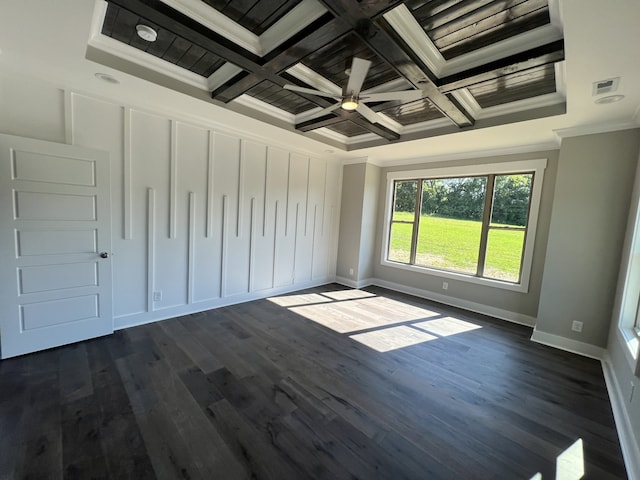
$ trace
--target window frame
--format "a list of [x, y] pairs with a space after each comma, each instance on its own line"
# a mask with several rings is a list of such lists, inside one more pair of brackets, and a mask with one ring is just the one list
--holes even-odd
[[[446, 167], [429, 168], [417, 170], [392, 171], [387, 173], [384, 219], [384, 226], [380, 261], [383, 266], [483, 285], [525, 293], [529, 291], [529, 286], [535, 239], [537, 227], [545, 169], [547, 164], [547, 158], [530, 160], [514, 161]], [[519, 283], [515, 283], [430, 267], [408, 264], [393, 261], [386, 259], [390, 241], [391, 225], [394, 204], [394, 189], [395, 181], [432, 179], [512, 174], [533, 173], [534, 177], [530, 200], [528, 220], [525, 232], [524, 247]], [[421, 205], [416, 204], [416, 213]], [[418, 225], [414, 223], [414, 232]]]
[[617, 308], [618, 322], [617, 329], [623, 343], [626, 347], [624, 353], [631, 369], [640, 378], [640, 268], [640, 211], [640, 195], [638, 191], [640, 187], [640, 169], [636, 175], [630, 213], [627, 228], [627, 235], [631, 236], [629, 245], [623, 256], [621, 267], [624, 271], [623, 275], [624, 281], [618, 288], [618, 293], [620, 300]]

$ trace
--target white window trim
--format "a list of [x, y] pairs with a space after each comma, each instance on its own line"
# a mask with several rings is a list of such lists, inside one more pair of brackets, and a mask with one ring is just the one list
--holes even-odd
[[[381, 253], [381, 265], [388, 267], [411, 271], [423, 274], [436, 276], [519, 292], [528, 292], [538, 218], [544, 174], [548, 159], [531, 160], [460, 166], [388, 172], [385, 198], [384, 229]], [[519, 173], [520, 172], [534, 172], [534, 182], [531, 194], [529, 219], [526, 233], [521, 276], [521, 280], [518, 284], [468, 275], [421, 266], [403, 264], [386, 260], [389, 241], [389, 232], [393, 207], [392, 202], [394, 181], [401, 180], [437, 178], [460, 176]]]
[[636, 177], [636, 183], [632, 200], [632, 211], [630, 212], [629, 229], [632, 229], [630, 250], [623, 266], [626, 270], [624, 276], [618, 321], [618, 331], [626, 348], [624, 352], [630, 367], [640, 377], [640, 336], [637, 332], [635, 326], [640, 310], [639, 302], [640, 292], [640, 194], [640, 169]]

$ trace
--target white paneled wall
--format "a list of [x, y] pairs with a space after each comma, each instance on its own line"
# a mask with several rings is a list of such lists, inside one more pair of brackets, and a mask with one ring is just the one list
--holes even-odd
[[109, 151], [111, 160], [114, 311], [116, 328], [206, 309], [323, 283], [334, 280], [341, 177], [341, 165], [240, 136], [212, 126], [199, 126], [147, 111], [143, 111], [72, 93], [67, 95], [67, 140], [75, 144]]

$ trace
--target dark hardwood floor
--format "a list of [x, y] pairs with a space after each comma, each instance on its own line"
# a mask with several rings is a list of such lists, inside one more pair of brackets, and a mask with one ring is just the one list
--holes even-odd
[[117, 479], [491, 479], [620, 479], [626, 476], [600, 362], [531, 343], [531, 329], [376, 288], [359, 291], [333, 284], [271, 299], [261, 300], [120, 331], [114, 335], [0, 362], [0, 479], [110, 478]]

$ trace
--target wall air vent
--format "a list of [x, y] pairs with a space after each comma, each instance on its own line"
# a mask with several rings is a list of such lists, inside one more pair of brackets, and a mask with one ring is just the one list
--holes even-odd
[[613, 78], [599, 81], [593, 83], [593, 96], [611, 93], [617, 91], [620, 81], [620, 77]]

